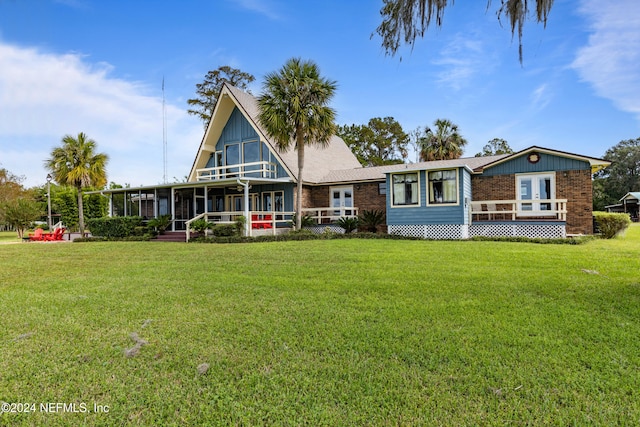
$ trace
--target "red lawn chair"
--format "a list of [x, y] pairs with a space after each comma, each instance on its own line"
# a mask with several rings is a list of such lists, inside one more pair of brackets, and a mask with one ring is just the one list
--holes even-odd
[[29, 233], [29, 240], [34, 241], [41, 241], [44, 239], [43, 234], [43, 229], [39, 228], [34, 229], [34, 233]]
[[61, 227], [56, 229], [53, 233], [44, 234], [44, 240], [49, 241], [61, 241], [63, 236], [64, 228]]

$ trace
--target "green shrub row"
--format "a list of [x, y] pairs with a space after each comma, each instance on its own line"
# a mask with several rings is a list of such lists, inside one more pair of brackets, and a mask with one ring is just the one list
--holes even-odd
[[73, 240], [74, 243], [91, 242], [122, 241], [150, 241], [154, 236], [148, 233], [147, 234], [135, 236], [117, 237], [105, 238], [107, 237], [93, 237], [77, 238]]
[[341, 233], [327, 232], [319, 234], [315, 234], [307, 230], [299, 230], [285, 234], [271, 235], [267, 235], [252, 237], [243, 236], [207, 237], [200, 237], [189, 240], [190, 242], [207, 243], [249, 243], [272, 242], [298, 241], [315, 240], [357, 239], [377, 239], [400, 240], [422, 240], [420, 238], [388, 234], [378, 234], [369, 232], [353, 233], [345, 234]]
[[597, 228], [600, 234], [604, 238], [609, 239], [613, 238], [627, 229], [631, 222], [629, 215], [625, 213], [594, 212], [593, 215], [595, 219]]
[[148, 229], [144, 226], [142, 217], [138, 216], [127, 216], [125, 217], [107, 217], [91, 219], [87, 220], [87, 226], [91, 231], [91, 235], [106, 238], [122, 238], [132, 236], [141, 236], [148, 233]]

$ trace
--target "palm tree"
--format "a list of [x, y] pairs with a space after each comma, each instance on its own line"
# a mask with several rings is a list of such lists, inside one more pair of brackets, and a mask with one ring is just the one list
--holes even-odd
[[106, 172], [105, 168], [109, 157], [103, 153], [95, 153], [96, 144], [94, 140], [88, 138], [84, 133], [80, 132], [76, 138], [70, 135], [65, 135], [62, 139], [62, 146], [54, 148], [51, 153], [51, 157], [45, 161], [45, 166], [52, 174], [55, 181], [61, 185], [67, 185], [75, 187], [78, 192], [79, 227], [81, 235], [84, 235], [83, 189], [89, 187], [103, 187], [107, 182]]
[[436, 130], [435, 132], [428, 128], [425, 133], [425, 137], [419, 138], [418, 143], [420, 151], [420, 158], [422, 161], [443, 160], [461, 158], [463, 151], [463, 147], [468, 143], [458, 131], [458, 126], [447, 119], [437, 119], [434, 123]]
[[275, 142], [279, 151], [287, 151], [293, 143], [297, 151], [298, 163], [296, 213], [296, 228], [300, 230], [302, 215], [302, 191], [305, 145], [317, 144], [323, 147], [328, 146], [331, 138], [336, 130], [335, 121], [335, 111], [327, 105], [335, 93], [336, 82], [321, 77], [318, 66], [312, 61], [304, 61], [299, 58], [290, 58], [279, 71], [267, 74], [263, 86], [263, 94], [258, 98], [259, 120], [266, 132]]

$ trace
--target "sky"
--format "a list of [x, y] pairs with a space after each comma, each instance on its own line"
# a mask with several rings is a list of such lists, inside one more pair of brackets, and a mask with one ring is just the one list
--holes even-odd
[[518, 44], [506, 22], [501, 26], [496, 16], [497, 1], [456, 2], [445, 10], [442, 28], [433, 27], [411, 48], [402, 47], [396, 56], [386, 56], [376, 32], [383, 0], [109, 0], [0, 0], [0, 166], [23, 178], [26, 188], [46, 184], [45, 161], [65, 135], [87, 134], [108, 157], [108, 180], [125, 186], [155, 185], [163, 182], [163, 99], [166, 113], [167, 181], [182, 181], [189, 172], [204, 133], [202, 121], [187, 114], [187, 102], [208, 71], [227, 65], [255, 75], [256, 80], [249, 89], [256, 97], [261, 93], [264, 76], [281, 68], [289, 58], [296, 57], [316, 61], [323, 77], [337, 81], [338, 88], [331, 105], [337, 111], [337, 124], [365, 124], [373, 117], [394, 117], [406, 132], [431, 126], [436, 119], [445, 118], [454, 122], [467, 142], [464, 157], [475, 156], [491, 138], [504, 138], [516, 152], [534, 145], [598, 158], [621, 140], [640, 138], [640, 0], [555, 0], [546, 28], [532, 20], [525, 25], [523, 39], [524, 63], [518, 61]]

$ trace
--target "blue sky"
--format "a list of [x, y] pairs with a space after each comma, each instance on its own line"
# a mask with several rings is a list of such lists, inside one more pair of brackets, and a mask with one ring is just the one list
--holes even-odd
[[485, 1], [457, 2], [445, 11], [443, 28], [432, 28], [413, 50], [403, 49], [397, 57], [384, 56], [379, 36], [371, 36], [380, 21], [381, 0], [354, 1], [336, 0], [189, 0], [179, 1], [151, 0], [0, 0], [0, 166], [26, 178], [26, 186], [43, 185], [47, 175], [42, 163], [65, 134], [87, 133], [109, 157], [108, 180], [133, 186], [158, 184], [163, 178], [162, 137], [162, 82], [164, 77], [167, 118], [168, 177], [181, 179], [188, 174], [204, 131], [200, 120], [186, 114], [187, 100], [195, 95], [195, 87], [208, 71], [227, 64], [256, 76], [251, 92], [258, 96], [264, 75], [278, 69], [293, 56], [316, 61], [324, 76], [337, 81], [339, 87], [332, 106], [337, 110], [337, 124], [364, 124], [374, 117], [395, 117], [407, 132], [432, 124], [438, 117], [453, 120], [469, 143], [464, 156], [474, 156], [491, 138], [505, 138], [515, 151], [535, 145], [597, 157], [622, 140], [640, 137], [640, 2], [634, 0], [607, 2], [605, 11], [601, 0], [555, 0], [546, 29], [534, 23], [526, 24], [524, 36], [524, 65], [519, 64], [517, 39], [513, 41], [509, 28], [499, 26], [495, 13], [498, 1], [487, 11]]

